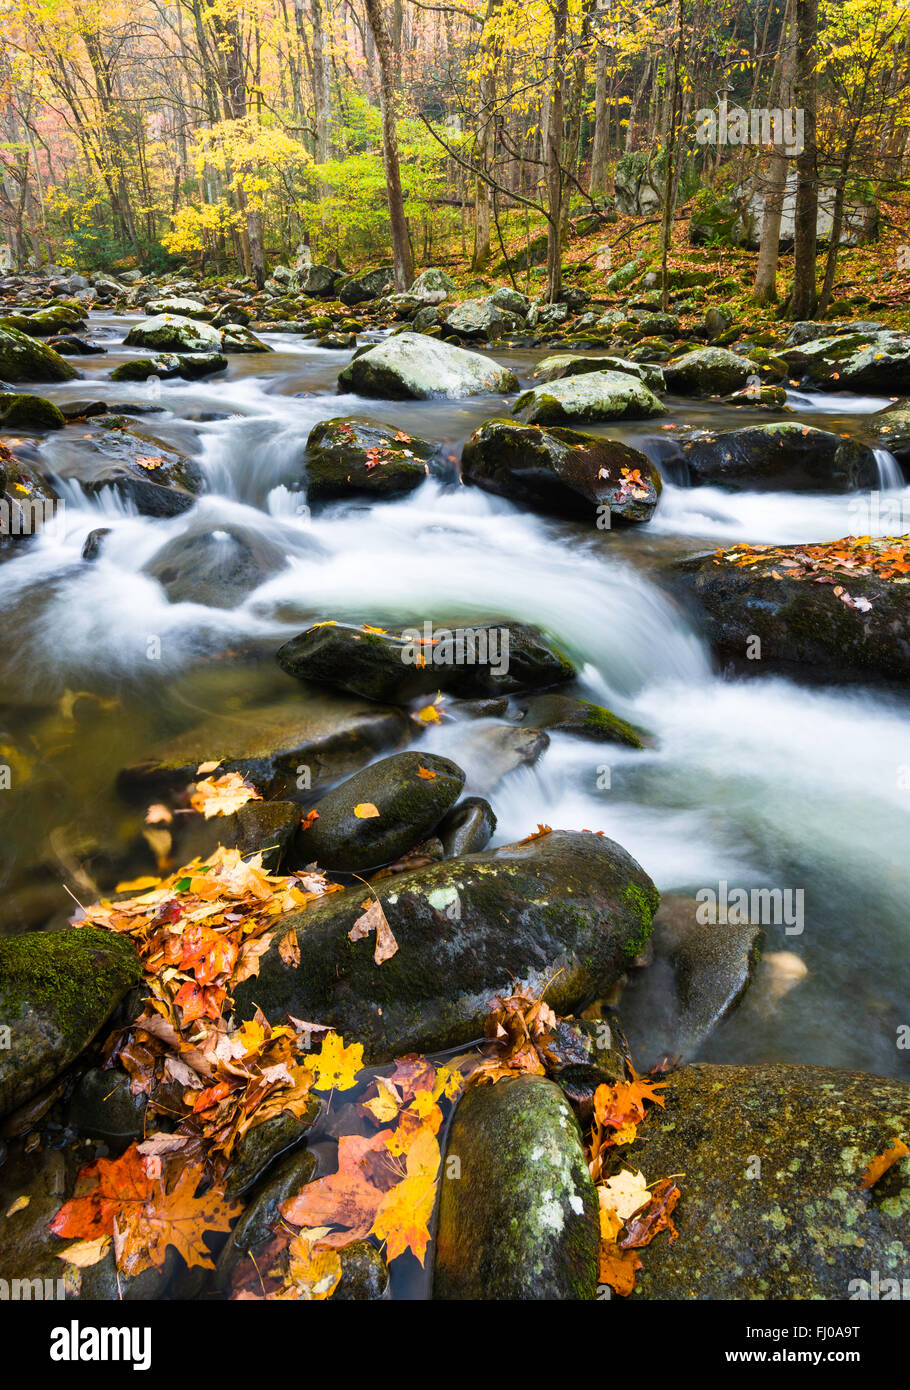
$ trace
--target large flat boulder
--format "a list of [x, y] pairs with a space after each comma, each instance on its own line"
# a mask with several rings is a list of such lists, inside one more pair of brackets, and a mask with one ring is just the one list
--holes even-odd
[[838, 493], [878, 487], [879, 470], [873, 449], [855, 440], [803, 424], [785, 421], [717, 434], [705, 434], [681, 446], [692, 485], [717, 485], [738, 490]]
[[395, 399], [462, 398], [486, 394], [504, 394], [518, 389], [518, 383], [513, 373], [483, 355], [441, 342], [418, 333], [405, 332], [394, 336], [359, 354], [339, 375], [339, 387], [365, 395]]
[[624, 372], [606, 370], [564, 377], [543, 383], [522, 394], [513, 405], [513, 413], [529, 424], [567, 424], [625, 419], [647, 419], [665, 414], [665, 408], [650, 389], [637, 377]]
[[[457, 1046], [481, 1035], [492, 997], [525, 985], [537, 992], [548, 982], [547, 1001], [558, 1014], [572, 1013], [609, 989], [647, 942], [658, 897], [651, 880], [625, 850], [607, 838], [583, 832], [554, 831], [530, 842], [449, 860], [375, 882], [373, 888], [400, 949], [376, 966], [373, 936], [353, 942], [348, 938], [368, 893], [362, 884], [282, 919], [273, 944], [262, 956], [259, 976], [242, 983], [234, 994], [238, 1019], [252, 1018], [258, 1005], [272, 1022], [291, 1015], [332, 1025], [344, 1035], [363, 1043], [368, 1061], [382, 1062], [410, 1051], [429, 1052]], [[301, 957], [296, 969], [283, 960], [278, 940], [295, 929]]]

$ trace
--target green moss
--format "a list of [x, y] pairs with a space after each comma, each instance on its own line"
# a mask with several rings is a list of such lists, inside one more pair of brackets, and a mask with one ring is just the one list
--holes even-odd
[[28, 932], [16, 937], [0, 940], [0, 986], [4, 1021], [25, 1017], [29, 1010], [52, 1007], [65, 1033], [72, 1035], [78, 1031], [85, 1017], [109, 1006], [112, 988], [121, 992], [142, 980], [142, 968], [131, 941], [95, 927], [54, 933]]

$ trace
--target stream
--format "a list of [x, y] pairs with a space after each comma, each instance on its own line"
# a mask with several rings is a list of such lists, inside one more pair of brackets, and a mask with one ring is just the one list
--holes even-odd
[[[109, 491], [93, 501], [74, 480], [64, 484], [65, 518], [0, 567], [3, 632], [0, 742], [28, 768], [27, 788], [1, 826], [9, 882], [27, 883], [33, 864], [52, 862], [79, 898], [78, 864], [94, 844], [127, 843], [134, 832], [112, 786], [118, 771], [157, 742], [201, 721], [287, 694], [296, 684], [272, 660], [279, 644], [317, 620], [334, 619], [374, 623], [495, 617], [527, 620], [547, 630], [576, 659], [581, 675], [573, 691], [648, 729], [654, 745], [641, 752], [554, 735], [542, 759], [487, 790], [482, 766], [465, 761], [469, 793], [488, 794], [499, 821], [493, 844], [506, 844], [544, 825], [606, 832], [638, 859], [662, 893], [690, 896], [704, 886], [775, 887], [805, 890], [805, 923], [801, 934], [766, 926], [765, 952], [794, 952], [808, 969], [801, 983], [776, 1002], [750, 998], [714, 1033], [699, 1057], [724, 1062], [793, 1061], [910, 1077], [910, 1055], [894, 1045], [910, 993], [910, 860], [907, 853], [910, 794], [910, 720], [906, 697], [879, 688], [804, 686], [774, 676], [729, 677], [715, 670], [707, 647], [655, 584], [652, 569], [674, 556], [735, 541], [790, 543], [867, 533], [869, 497], [751, 493], [679, 487], [667, 467], [663, 495], [651, 524], [608, 532], [541, 517], [456, 481], [462, 442], [486, 417], [508, 413], [509, 401], [488, 397], [456, 402], [375, 401], [336, 393], [336, 377], [351, 353], [323, 350], [290, 334], [262, 333], [273, 354], [234, 356], [220, 378], [203, 382], [110, 383], [116, 364], [146, 354], [119, 346], [133, 318], [93, 313], [88, 332], [109, 351], [78, 360], [84, 379], [41, 389], [55, 403], [102, 397], [110, 407], [148, 407], [136, 424], [156, 441], [196, 459], [207, 489], [193, 509], [169, 520], [139, 516]], [[338, 503], [308, 512], [299, 491], [308, 433], [317, 421], [358, 414], [447, 446], [453, 480], [433, 477], [402, 500]], [[232, 609], [171, 602], [144, 568], [164, 545], [191, 528], [217, 535], [226, 525], [279, 546], [288, 564]], [[731, 428], [779, 416], [671, 398], [664, 427], [635, 422], [600, 427], [662, 460], [674, 427]], [[792, 393], [790, 418], [851, 435], [886, 399]], [[40, 466], [56, 473], [93, 446], [78, 423], [38, 443]], [[445, 723], [425, 731], [415, 745], [459, 760], [465, 724]], [[880, 451], [881, 492], [910, 519], [910, 497], [890, 456]], [[542, 352], [496, 353], [526, 384]], [[81, 561], [84, 540], [99, 526], [110, 530], [96, 562]]]

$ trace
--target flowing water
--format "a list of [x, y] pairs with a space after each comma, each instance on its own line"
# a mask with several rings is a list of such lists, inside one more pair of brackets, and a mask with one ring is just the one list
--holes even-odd
[[[0, 569], [4, 640], [0, 743], [24, 790], [2, 827], [10, 879], [19, 888], [36, 871], [87, 892], [84, 865], [100, 844], [127, 856], [139, 833], [112, 789], [117, 770], [165, 735], [293, 689], [272, 659], [278, 644], [314, 621], [331, 618], [374, 622], [510, 617], [540, 624], [574, 655], [581, 673], [576, 690], [650, 730], [654, 747], [638, 753], [556, 735], [538, 765], [511, 773], [490, 795], [499, 821], [495, 843], [522, 837], [537, 824], [603, 831], [629, 849], [665, 893], [688, 895], [718, 884], [804, 890], [806, 919], [799, 934], [768, 925], [764, 950], [798, 955], [808, 974], [785, 998], [748, 1001], [715, 1035], [701, 1055], [727, 1061], [793, 1060], [910, 1076], [910, 1064], [895, 1043], [910, 1000], [910, 865], [907, 835], [910, 794], [910, 711], [904, 696], [879, 689], [802, 686], [778, 677], [734, 678], [715, 671], [705, 645], [653, 581], [654, 567], [679, 554], [732, 541], [813, 542], [868, 532], [873, 507], [910, 518], [910, 494], [891, 455], [879, 450], [880, 496], [735, 493], [674, 485], [672, 462], [658, 510], [650, 526], [609, 533], [534, 515], [456, 481], [461, 443], [484, 418], [509, 411], [507, 401], [383, 402], [336, 394], [336, 375], [350, 354], [321, 350], [289, 335], [265, 334], [275, 353], [232, 358], [226, 377], [203, 383], [109, 383], [110, 369], [137, 353], [119, 346], [130, 320], [96, 316], [91, 327], [109, 353], [80, 360], [86, 379], [41, 390], [56, 401], [102, 398], [111, 406], [151, 407], [136, 423], [156, 442], [194, 457], [207, 487], [193, 511], [168, 520], [144, 518], [109, 493], [92, 500], [70, 480], [63, 519]], [[305, 439], [315, 422], [347, 413], [367, 416], [445, 445], [452, 468], [400, 501], [338, 503], [310, 514], [303, 505]], [[192, 529], [225, 539], [240, 533], [278, 546], [287, 564], [230, 610], [170, 601], [145, 569], [164, 545]], [[642, 446], [659, 462], [671, 457], [676, 427], [729, 428], [755, 422], [756, 414], [704, 402], [672, 402], [666, 427], [620, 424], [602, 431]], [[793, 418], [847, 434], [861, 430], [863, 416], [888, 404], [882, 399], [792, 393]], [[464, 761], [471, 775], [467, 791], [484, 789], [482, 759], [470, 759], [470, 740], [483, 726], [447, 723], [424, 733], [420, 745]], [[65, 471], [93, 448], [89, 423], [36, 442], [41, 466]], [[99, 526], [110, 528], [97, 561], [80, 560], [86, 536]], [[527, 382], [536, 359], [531, 353], [498, 354]]]

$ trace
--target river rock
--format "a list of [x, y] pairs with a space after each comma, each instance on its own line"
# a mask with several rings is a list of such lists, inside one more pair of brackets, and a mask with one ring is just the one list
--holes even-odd
[[903, 399], [896, 402], [884, 410], [864, 419], [864, 429], [875, 439], [877, 444], [892, 453], [903, 470], [905, 477], [910, 476], [910, 399]]
[[489, 794], [511, 773], [519, 768], [535, 765], [549, 746], [549, 736], [537, 728], [527, 727], [518, 728], [500, 724], [495, 724], [482, 727], [470, 727], [461, 731], [458, 746], [458, 756], [465, 770], [466, 780], [472, 791]]
[[161, 584], [171, 603], [191, 602], [222, 609], [234, 608], [265, 581], [286, 566], [286, 556], [281, 548], [247, 527], [222, 527], [212, 532], [209, 522], [201, 522], [183, 534], [170, 540], [143, 566], [143, 570]]
[[424, 644], [420, 628], [405, 628], [396, 633], [338, 623], [318, 624], [293, 638], [278, 650], [277, 661], [289, 674], [375, 700], [401, 703], [442, 690], [467, 698], [505, 694], [548, 687], [571, 679], [577, 674], [570, 660], [537, 628], [523, 623], [466, 622], [434, 627], [430, 645]]
[[135, 1095], [131, 1092], [129, 1078], [125, 1072], [94, 1067], [86, 1071], [76, 1087], [67, 1107], [67, 1123], [76, 1128], [80, 1135], [123, 1145], [145, 1137], [147, 1096], [142, 1093]]
[[[387, 757], [355, 774], [316, 803], [317, 817], [300, 836], [303, 861], [317, 863], [322, 870], [364, 872], [400, 858], [430, 834], [460, 795], [466, 779], [463, 770], [450, 760], [427, 753], [404, 752]], [[357, 811], [366, 805], [380, 814], [359, 817]]]
[[[774, 560], [742, 568], [709, 554], [681, 560], [662, 572], [663, 580], [691, 609], [716, 653], [725, 659], [742, 660], [742, 671], [766, 673], [771, 670], [817, 678], [858, 679], [880, 678], [902, 680], [910, 679], [910, 586], [879, 577], [833, 572], [833, 584], [790, 579]], [[865, 600], [870, 606], [868, 611], [846, 605], [833, 591], [840, 584], [854, 601]], [[744, 660], [755, 637], [761, 641], [761, 660]]]
[[826, 390], [861, 391], [885, 396], [910, 393], [910, 334], [893, 330], [884, 330], [873, 332], [854, 332], [813, 340], [802, 345], [786, 349], [783, 353], [791, 375], [809, 385]]
[[231, 815], [214, 817], [207, 820], [201, 815], [179, 817], [177, 828], [178, 857], [181, 864], [190, 862], [194, 858], [207, 859], [219, 845], [239, 849], [244, 858], [261, 852], [263, 867], [270, 873], [277, 872], [287, 856], [300, 825], [301, 809], [297, 803], [289, 801], [262, 800], [248, 802]]
[[49, 382], [70, 380], [78, 377], [79, 373], [62, 356], [45, 344], [13, 328], [0, 326], [0, 381], [13, 382]]
[[463, 480], [493, 493], [534, 507], [544, 513], [577, 516], [600, 522], [605, 510], [620, 522], [643, 522], [649, 520], [657, 503], [661, 487], [660, 475], [645, 454], [623, 443], [558, 427], [546, 430], [537, 425], [519, 425], [506, 419], [491, 419], [476, 430], [464, 447], [461, 464]]
[[665, 387], [663, 370], [658, 365], [634, 362], [618, 356], [582, 355], [565, 353], [550, 356], [539, 363], [534, 373], [535, 380], [547, 382], [590, 372], [614, 371], [638, 378], [653, 392], [663, 391]]
[[[590, 1300], [596, 1296], [599, 1250], [599, 1209], [596, 1191], [586, 1164], [580, 1128], [563, 1094], [553, 1082], [538, 1076], [523, 1076], [473, 1088], [460, 1100], [450, 1129], [442, 1171], [433, 1290], [434, 1300]], [[457, 1176], [449, 1176], [454, 1158], [458, 1160]]]
[[143, 974], [134, 948], [129, 939], [88, 927], [51, 933], [28, 933], [0, 940], [0, 1031], [9, 1028], [9, 1045], [0, 1049], [0, 1113], [5, 1114], [22, 1104], [65, 1070], [94, 1037], [129, 988], [139, 982]]
[[697, 438], [682, 445], [691, 485], [714, 485], [759, 492], [774, 491], [840, 493], [861, 489], [872, 489], [878, 486], [878, 466], [872, 449], [855, 440], [806, 425], [784, 421]]
[[281, 1222], [280, 1205], [294, 1196], [313, 1178], [316, 1167], [316, 1158], [311, 1152], [304, 1150], [292, 1154], [283, 1160], [249, 1202], [235, 1224], [227, 1241], [218, 1258], [212, 1282], [215, 1289], [224, 1290], [229, 1284], [236, 1267], [251, 1256], [255, 1259], [274, 1237], [275, 1231]]
[[848, 1300], [868, 1296], [871, 1278], [906, 1280], [910, 1262], [910, 1159], [904, 1157], [870, 1189], [859, 1186], [867, 1165], [910, 1128], [910, 1086], [903, 1082], [840, 1069], [765, 1063], [753, 1066], [691, 1065], [668, 1076], [664, 1110], [654, 1106], [634, 1142], [623, 1150], [623, 1161], [633, 1169], [643, 1168], [649, 1179], [676, 1173], [683, 1194], [673, 1215], [679, 1237], [672, 1243], [661, 1233], [648, 1245], [633, 1297], [647, 1299]]
[[0, 553], [34, 535], [57, 516], [60, 501], [59, 494], [42, 474], [22, 459], [5, 459], [0, 456]]
[[145, 302], [144, 309], [148, 315], [153, 316], [168, 314], [206, 321], [211, 319], [214, 314], [214, 310], [207, 308], [202, 301], [185, 297], [151, 299]]
[[663, 369], [668, 391], [685, 396], [705, 396], [729, 394], [745, 386], [750, 376], [760, 375], [761, 369], [757, 363], [720, 347], [706, 347], [689, 352], [666, 363]]
[[427, 461], [438, 452], [436, 446], [397, 430], [352, 417], [342, 417], [318, 423], [310, 433], [307, 442], [307, 496], [309, 501], [334, 499], [356, 494], [391, 495], [408, 492], [419, 486], [427, 476]]
[[570, 734], [590, 741], [615, 743], [638, 749], [643, 747], [641, 731], [604, 707], [557, 693], [547, 693], [516, 701], [516, 711], [523, 723], [537, 729]]
[[101, 417], [99, 425], [112, 424], [99, 437], [86, 441], [80, 440], [74, 445], [67, 441], [66, 453], [49, 455], [60, 478], [76, 480], [87, 494], [95, 497], [109, 487], [131, 502], [140, 514], [161, 517], [178, 515], [192, 507], [203, 484], [202, 475], [194, 461], [163, 445], [159, 439], [140, 430], [127, 428], [124, 417]]
[[222, 331], [200, 321], [181, 315], [164, 312], [145, 319], [131, 327], [124, 340], [124, 345], [152, 348], [163, 352], [186, 353], [219, 353], [222, 348]]
[[226, 356], [219, 352], [200, 353], [164, 353], [150, 359], [138, 359], [120, 364], [111, 372], [111, 381], [143, 381], [154, 375], [162, 379], [180, 378], [194, 380], [225, 370], [228, 364]]
[[196, 768], [203, 762], [220, 759], [219, 772], [239, 771], [265, 795], [296, 786], [299, 776], [305, 776], [306, 791], [326, 785], [354, 772], [380, 752], [406, 744], [412, 738], [413, 724], [401, 710], [309, 689], [302, 698], [296, 697], [241, 712], [228, 711], [159, 746], [147, 760], [122, 771], [118, 780], [120, 790], [143, 799], [161, 791], [182, 789], [195, 779]]
[[449, 332], [462, 339], [469, 340], [488, 340], [498, 338], [510, 332], [518, 331], [523, 326], [523, 317], [488, 300], [467, 300], [453, 307], [439, 320]]
[[247, 327], [240, 323], [233, 322], [223, 326], [221, 330], [221, 351], [229, 354], [271, 352], [272, 348], [263, 342]]
[[300, 967], [286, 966], [275, 941], [261, 957], [259, 977], [243, 982], [234, 993], [237, 1019], [252, 1018], [258, 1005], [273, 1023], [286, 1016], [318, 1020], [363, 1043], [367, 1062], [382, 1062], [412, 1051], [427, 1052], [455, 1047], [481, 1035], [492, 997], [526, 986], [538, 991], [548, 979], [547, 1001], [557, 1013], [574, 1012], [609, 989], [647, 942], [658, 896], [649, 878], [622, 848], [606, 838], [581, 832], [555, 831], [529, 842], [444, 861], [376, 882], [373, 886], [400, 950], [376, 967], [373, 937], [351, 942], [348, 934], [363, 910], [365, 891], [361, 884], [282, 919], [282, 934], [294, 927], [300, 950]]
[[292, 283], [299, 293], [310, 297], [321, 298], [330, 295], [338, 281], [343, 278], [342, 273], [336, 269], [322, 264], [314, 264], [296, 271]]
[[435, 834], [442, 844], [446, 857], [451, 858], [479, 852], [486, 848], [496, 828], [497, 820], [490, 803], [481, 797], [473, 796], [465, 798], [451, 809], [436, 828]]
[[37, 431], [61, 429], [66, 425], [66, 419], [56, 405], [42, 397], [34, 395], [0, 391], [0, 429]]
[[84, 328], [84, 313], [82, 309], [63, 305], [52, 305], [48, 307], [26, 314], [11, 314], [0, 321], [0, 327], [14, 329], [33, 337], [44, 338]]
[[380, 1252], [366, 1241], [356, 1241], [342, 1248], [339, 1252], [342, 1273], [340, 1281], [331, 1297], [333, 1301], [374, 1301], [383, 1299], [387, 1296], [389, 1281], [388, 1268]]
[[513, 412], [529, 424], [553, 424], [651, 418], [665, 414], [665, 408], [643, 381], [627, 373], [615, 371], [599, 371], [570, 376], [542, 384], [520, 395], [513, 406]]
[[440, 303], [457, 288], [455, 282], [443, 271], [437, 268], [429, 268], [420, 273], [410, 287], [410, 293], [420, 297], [427, 305]]
[[350, 306], [378, 299], [390, 292], [394, 287], [394, 274], [392, 266], [380, 266], [350, 277], [342, 284], [337, 296], [343, 304]]
[[365, 395], [399, 399], [405, 398], [424, 399], [439, 398], [456, 399], [477, 395], [504, 393], [516, 390], [519, 385], [513, 373], [480, 354], [427, 338], [424, 334], [405, 332], [391, 337], [359, 354], [339, 375], [339, 386]]

